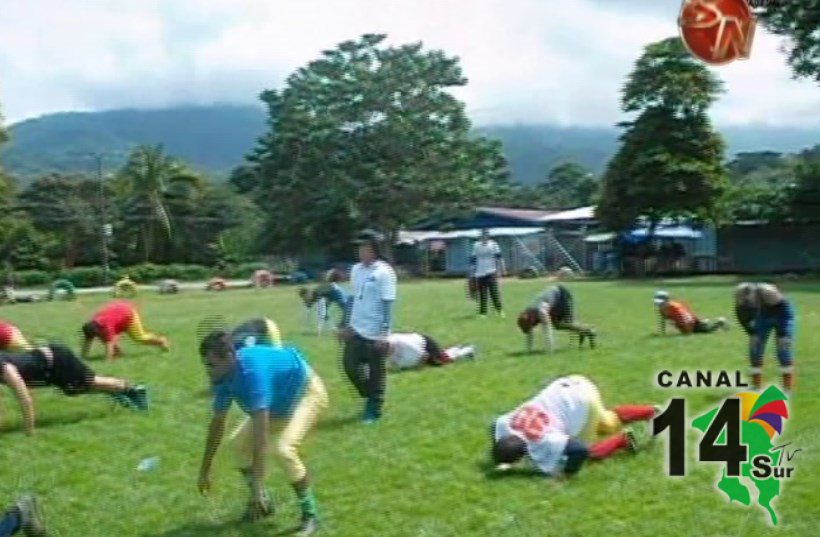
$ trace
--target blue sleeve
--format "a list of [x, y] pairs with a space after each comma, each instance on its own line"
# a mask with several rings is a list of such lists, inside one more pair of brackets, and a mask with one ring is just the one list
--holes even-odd
[[579, 471], [584, 462], [589, 456], [588, 448], [585, 443], [573, 437], [570, 437], [564, 450], [564, 455], [566, 458], [564, 465], [564, 473], [568, 475], [574, 475]]
[[228, 383], [215, 384], [212, 389], [213, 395], [213, 399], [212, 410], [216, 413], [221, 413], [225, 412], [229, 409], [233, 399], [230, 386]]
[[347, 295], [345, 303], [343, 306], [343, 315], [342, 319], [340, 323], [340, 327], [345, 327], [349, 325], [353, 304], [354, 299], [353, 295]]
[[272, 383], [269, 376], [265, 375], [260, 367], [251, 367], [246, 368], [242, 373], [242, 377], [241, 402], [244, 410], [249, 413], [270, 408], [273, 397], [273, 391]]
[[382, 324], [383, 332], [389, 332], [390, 328], [392, 324], [392, 316], [393, 300], [382, 300], [382, 315], [383, 313]]

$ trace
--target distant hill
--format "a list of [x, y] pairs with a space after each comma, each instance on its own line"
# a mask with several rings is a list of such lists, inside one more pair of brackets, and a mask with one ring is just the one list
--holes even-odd
[[[11, 141], [0, 150], [0, 162], [6, 170], [24, 180], [51, 171], [94, 171], [94, 162], [87, 154], [94, 152], [103, 154], [106, 170], [119, 167], [133, 146], [143, 143], [163, 143], [169, 153], [185, 160], [201, 171], [223, 178], [239, 163], [265, 130], [265, 116], [262, 107], [231, 105], [209, 106], [185, 106], [156, 110], [135, 109], [85, 113], [75, 112], [52, 114], [15, 124], [10, 127]], [[561, 127], [545, 124], [481, 125], [476, 132], [501, 139], [515, 180], [530, 184], [541, 181], [552, 167], [564, 161], [575, 161], [596, 172], [601, 172], [618, 147], [619, 130], [605, 127]], [[731, 127], [723, 130], [729, 146], [729, 153], [768, 150], [789, 153], [820, 144], [820, 125], [813, 128], [774, 128], [765, 126]]]

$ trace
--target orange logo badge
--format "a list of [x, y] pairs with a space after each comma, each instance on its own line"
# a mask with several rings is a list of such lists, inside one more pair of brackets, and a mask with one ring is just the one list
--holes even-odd
[[681, 37], [688, 50], [696, 57], [707, 63], [715, 65], [725, 64], [736, 60], [749, 58], [756, 24], [756, 19], [747, 0], [683, 0], [678, 21]]

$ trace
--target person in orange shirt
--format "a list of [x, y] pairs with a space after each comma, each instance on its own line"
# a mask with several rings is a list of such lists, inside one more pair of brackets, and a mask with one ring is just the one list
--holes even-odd
[[100, 339], [105, 346], [105, 359], [110, 361], [122, 354], [117, 341], [120, 334], [126, 332], [132, 340], [142, 344], [161, 347], [166, 352], [170, 346], [166, 337], [146, 332], [143, 326], [139, 313], [133, 304], [124, 300], [114, 300], [105, 304], [93, 315], [92, 319], [82, 326], [83, 338], [82, 357], [86, 359], [92, 343], [95, 337]]
[[671, 300], [668, 292], [664, 291], [657, 291], [654, 296], [653, 300], [658, 309], [661, 335], [665, 335], [667, 322], [671, 322], [676, 327], [680, 333], [686, 335], [694, 333], [711, 333], [721, 328], [728, 329], [728, 325], [724, 317], [719, 317], [713, 321], [706, 319], [701, 319], [686, 305], [682, 302]]
[[18, 328], [10, 323], [7, 322], [0, 319], [0, 351], [25, 351], [32, 350], [33, 346], [29, 343]]

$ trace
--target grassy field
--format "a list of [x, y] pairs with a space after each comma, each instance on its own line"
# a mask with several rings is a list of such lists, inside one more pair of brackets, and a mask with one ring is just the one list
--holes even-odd
[[[39, 429], [32, 439], [21, 434], [19, 411], [8, 390], [3, 389], [3, 422], [0, 434], [0, 500], [9, 501], [22, 490], [41, 495], [54, 536], [254, 536], [286, 534], [298, 517], [297, 505], [276, 466], [268, 482], [279, 507], [276, 517], [255, 525], [238, 522], [246, 496], [226, 445], [217, 460], [214, 491], [208, 499], [197, 495], [196, 481], [209, 411], [203, 371], [196, 355], [196, 322], [219, 311], [236, 321], [263, 314], [276, 319], [287, 339], [300, 345], [328, 387], [332, 405], [303, 450], [315, 480], [324, 536], [590, 536], [597, 535], [694, 536], [817, 535], [820, 512], [817, 478], [820, 467], [820, 364], [820, 284], [784, 283], [798, 310], [797, 385], [784, 438], [805, 449], [796, 460], [797, 471], [774, 504], [782, 521], [773, 531], [763, 510], [730, 504], [712, 488], [718, 466], [695, 465], [691, 442], [687, 478], [665, 478], [663, 442], [642, 453], [587, 466], [575, 480], [560, 483], [537, 477], [489, 478], [485, 472], [489, 421], [531, 395], [549, 376], [581, 372], [599, 383], [606, 403], [663, 402], [678, 394], [688, 397], [690, 417], [703, 412], [733, 390], [666, 391], [655, 387], [655, 373], [662, 369], [746, 369], [745, 341], [740, 329], [703, 336], [654, 336], [655, 320], [651, 302], [652, 290], [662, 285], [705, 316], [731, 315], [731, 279], [698, 279], [659, 283], [571, 282], [579, 318], [599, 328], [599, 349], [576, 350], [565, 333], [559, 336], [560, 348], [554, 355], [525, 355], [513, 315], [544, 285], [543, 281], [506, 281], [503, 288], [509, 318], [476, 319], [461, 280], [401, 285], [395, 329], [427, 332], [446, 343], [473, 342], [481, 351], [475, 362], [390, 376], [385, 419], [371, 427], [359, 425], [360, 406], [341, 376], [335, 339], [305, 334], [294, 288], [269, 291], [189, 292], [174, 296], [142, 295], [138, 300], [147, 326], [170, 336], [174, 347], [168, 355], [124, 342], [125, 357], [114, 363], [102, 363], [98, 346], [91, 364], [98, 372], [146, 382], [151, 388], [152, 409], [144, 415], [114, 408], [103, 395], [67, 398], [47, 389], [35, 392]], [[77, 348], [79, 325], [106, 297], [97, 294], [74, 302], [11, 306], [0, 309], [0, 316], [20, 326], [29, 336], [65, 340]], [[141, 458], [159, 456], [159, 467], [146, 473], [134, 470]], [[776, 362], [769, 351], [766, 363], [766, 380], [775, 380]]]

